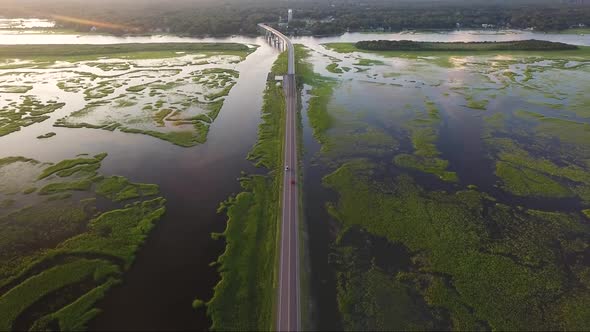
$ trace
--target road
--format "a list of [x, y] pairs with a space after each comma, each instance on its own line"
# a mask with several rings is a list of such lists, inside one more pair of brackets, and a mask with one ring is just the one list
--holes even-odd
[[283, 178], [281, 234], [280, 239], [279, 274], [277, 313], [275, 328], [280, 331], [297, 331], [301, 330], [300, 321], [300, 291], [299, 226], [299, 196], [297, 180], [298, 168], [297, 142], [296, 138], [297, 130], [297, 101], [298, 97], [295, 78], [295, 62], [294, 47], [289, 39], [273, 28], [260, 24], [261, 28], [271, 32], [283, 41], [287, 48], [288, 54], [288, 71], [283, 80], [283, 86], [286, 99], [286, 120], [284, 154], [284, 162], [288, 169], [285, 168]]

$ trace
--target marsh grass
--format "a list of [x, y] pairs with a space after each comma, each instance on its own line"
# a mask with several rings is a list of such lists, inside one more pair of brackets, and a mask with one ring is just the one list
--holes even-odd
[[[165, 199], [158, 197], [144, 201], [145, 197], [159, 195], [158, 185], [133, 183], [124, 178], [98, 176], [97, 172], [106, 154], [99, 154], [93, 157], [80, 156], [53, 164], [44, 164], [22, 157], [0, 158], [0, 167], [22, 162], [31, 162], [44, 168], [39, 177], [34, 175], [34, 182], [45, 184], [35, 195], [35, 186], [24, 190], [32, 198], [50, 195], [45, 201], [37, 199], [29, 206], [0, 217], [0, 330], [25, 329], [43, 330], [50, 329], [71, 330], [85, 329], [88, 321], [99, 313], [95, 306], [111, 287], [121, 281], [122, 273], [130, 267], [138, 250], [155, 224], [165, 212]], [[103, 195], [114, 203], [126, 200], [141, 198], [133, 203], [107, 211], [97, 211], [95, 194]], [[72, 195], [72, 191], [80, 191], [82, 195]]]

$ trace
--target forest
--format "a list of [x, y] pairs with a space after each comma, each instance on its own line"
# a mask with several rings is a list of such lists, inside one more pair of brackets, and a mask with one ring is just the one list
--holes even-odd
[[380, 51], [505, 51], [509, 50], [528, 51], [572, 50], [579, 48], [576, 46], [558, 42], [543, 41], [537, 40], [529, 40], [502, 42], [455, 42], [451, 43], [445, 42], [419, 42], [407, 40], [396, 41], [384, 40], [375, 40], [371, 41], [360, 41], [355, 44], [356, 47], [363, 50]]
[[[176, 0], [173, 7], [168, 1], [142, 0], [131, 0], [90, 2], [77, 0], [42, 1], [38, 0], [0, 0], [0, 13], [6, 17], [41, 16], [56, 19], [61, 27], [83, 32], [93, 28], [90, 22], [81, 22], [80, 19], [118, 24], [125, 27], [113, 28], [99, 28], [108, 32], [121, 34], [128, 33], [147, 33], [160, 32], [196, 36], [222, 36], [236, 34], [255, 34], [259, 22], [279, 24], [279, 17], [286, 22], [287, 8], [293, 8], [294, 18], [289, 27], [281, 24], [280, 29], [289, 33], [307, 35], [332, 35], [352, 31], [399, 31], [407, 29], [463, 29], [488, 27], [497, 28], [533, 29], [541, 31], [553, 31], [582, 26], [590, 26], [590, 2], [530, 0], [510, 1], [501, 0], [485, 1], [444, 0], [398, 1], [372, 0], [357, 2], [344, 0], [324, 1], [301, 0], [288, 2], [263, 0], [238, 1], [234, 0], [220, 1], [203, 0], [199, 1]], [[77, 20], [67, 20], [72, 16]]]

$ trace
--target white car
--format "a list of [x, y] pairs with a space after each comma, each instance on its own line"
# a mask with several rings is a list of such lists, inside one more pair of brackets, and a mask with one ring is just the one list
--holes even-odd
[[289, 170], [289, 166], [285, 166], [285, 171], [288, 171]]

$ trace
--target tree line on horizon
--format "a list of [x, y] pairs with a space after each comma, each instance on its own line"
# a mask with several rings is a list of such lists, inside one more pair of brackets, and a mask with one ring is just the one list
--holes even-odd
[[[162, 32], [194, 36], [222, 36], [236, 34], [257, 34], [257, 22], [278, 23], [280, 16], [285, 22], [288, 8], [294, 9], [294, 19], [288, 32], [315, 35], [331, 35], [351, 31], [381, 30], [390, 31], [400, 31], [406, 29], [432, 29], [479, 28], [483, 25], [495, 28], [535, 29], [541, 31], [561, 30], [580, 25], [590, 26], [590, 4], [573, 4], [566, 1], [539, 1], [533, 6], [530, 0], [511, 2], [497, 0], [481, 1], [441, 0], [437, 1], [427, 0], [417, 2], [373, 0], [358, 2], [343, 0], [317, 2], [302, 0], [287, 3], [264, 0], [252, 1], [229, 1], [219, 2], [206, 0], [197, 2], [181, 0], [171, 3], [167, 1], [132, 1], [128, 0], [91, 2], [66, 0], [47, 1], [31, 0], [20, 0], [18, 6], [5, 4], [0, 0], [0, 12], [5, 16], [45, 16], [51, 18], [53, 14], [119, 24], [133, 27], [135, 31], [142, 33]], [[91, 26], [67, 21], [58, 21], [61, 27], [83, 31], [91, 30]], [[131, 31], [101, 29], [105, 32], [116, 33], [127, 33]]]
[[498, 42], [492, 41], [470, 42], [423, 42], [407, 40], [391, 41], [393, 40], [371, 40], [369, 41], [359, 41], [354, 45], [359, 49], [375, 51], [472, 51], [470, 50], [493, 51], [515, 50], [518, 51], [540, 51], [563, 50], [574, 50], [579, 48], [577, 46], [564, 43], [538, 40], [527, 40]]

